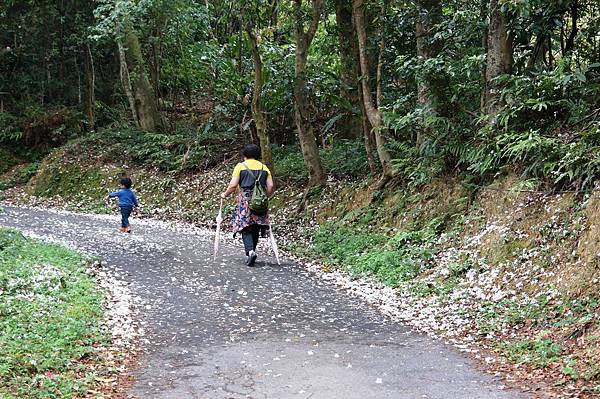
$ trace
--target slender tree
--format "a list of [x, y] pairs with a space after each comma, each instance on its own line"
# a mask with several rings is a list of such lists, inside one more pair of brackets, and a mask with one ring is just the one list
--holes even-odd
[[254, 80], [252, 102], [252, 114], [260, 144], [262, 156], [263, 160], [273, 173], [273, 163], [269, 137], [267, 127], [267, 121], [262, 104], [263, 76], [263, 64], [259, 48], [258, 38], [251, 23], [247, 23], [245, 29], [247, 34], [254, 67]]
[[139, 121], [135, 99], [133, 92], [125, 51], [125, 49], [120, 39], [117, 37], [117, 45], [119, 57], [119, 67], [121, 83], [125, 94], [126, 95], [134, 123], [139, 127]]
[[392, 164], [390, 155], [386, 148], [386, 140], [382, 133], [383, 128], [380, 107], [383, 96], [382, 86], [383, 58], [385, 47], [385, 36], [383, 30], [384, 17], [386, 11], [384, 7], [380, 16], [379, 43], [379, 54], [377, 67], [376, 90], [376, 96], [374, 101], [369, 80], [370, 74], [367, 52], [367, 35], [366, 33], [364, 12], [365, 0], [353, 0], [353, 10], [358, 40], [360, 66], [362, 75], [361, 80], [362, 97], [366, 114], [373, 129], [374, 133], [377, 153], [383, 170], [383, 174], [380, 186], [384, 185], [397, 174]]
[[[376, 172], [377, 166], [373, 155], [374, 153], [373, 137], [364, 106], [359, 78], [360, 70], [358, 44], [353, 16], [352, 3], [345, 0], [335, 0], [336, 18], [340, 56], [340, 97], [345, 100], [349, 109], [341, 120], [339, 126], [341, 137], [355, 139], [362, 135], [365, 145], [369, 167], [372, 173]], [[358, 111], [353, 110], [358, 106]]]
[[306, 86], [307, 78], [307, 66], [308, 50], [316, 34], [321, 17], [323, 6], [323, 0], [311, 0], [311, 15], [308, 28], [306, 28], [304, 20], [303, 0], [294, 0], [294, 17], [296, 46], [295, 51], [294, 107], [295, 113], [295, 122], [298, 132], [299, 140], [305, 164], [309, 172], [309, 187], [326, 184], [326, 176], [322, 164], [310, 115], [308, 95]]
[[94, 112], [95, 104], [95, 74], [94, 61], [90, 45], [89, 43], [85, 43], [82, 47], [83, 59], [84, 59], [85, 81], [85, 98], [84, 107], [88, 120], [89, 129], [94, 131], [95, 123], [95, 116]]
[[340, 59], [340, 96], [346, 103], [347, 110], [341, 119], [338, 124], [340, 135], [345, 138], [349, 138], [353, 139], [359, 137], [361, 132], [361, 125], [360, 116], [353, 108], [357, 106], [359, 102], [359, 98], [357, 89], [359, 72], [358, 61], [358, 56], [355, 30], [352, 15], [352, 4], [345, 0], [335, 0], [336, 14], [336, 19]]

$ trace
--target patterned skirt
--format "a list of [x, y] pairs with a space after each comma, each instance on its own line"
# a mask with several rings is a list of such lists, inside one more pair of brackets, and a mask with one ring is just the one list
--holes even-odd
[[247, 192], [241, 191], [236, 198], [236, 204], [233, 217], [233, 227], [234, 235], [250, 225], [259, 225], [263, 234], [268, 231], [270, 223], [268, 213], [262, 216], [252, 213], [249, 207], [249, 201], [251, 197], [251, 192]]

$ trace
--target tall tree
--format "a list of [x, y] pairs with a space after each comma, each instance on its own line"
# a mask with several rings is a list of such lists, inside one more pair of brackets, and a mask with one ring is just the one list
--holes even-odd
[[512, 41], [508, 34], [506, 17], [503, 12], [499, 0], [490, 0], [488, 9], [489, 21], [487, 32], [487, 45], [485, 83], [485, 112], [492, 117], [498, 113], [501, 107], [501, 97], [502, 85], [498, 82], [498, 78], [503, 75], [511, 73], [513, 56]]
[[309, 182], [308, 187], [323, 185], [326, 181], [326, 176], [322, 164], [310, 115], [307, 87], [307, 66], [308, 50], [318, 29], [323, 7], [323, 0], [311, 0], [311, 14], [308, 29], [305, 25], [305, 13], [303, 7], [303, 0], [293, 0], [294, 10], [295, 38], [296, 42], [295, 53], [294, 105], [295, 115], [295, 121], [305, 164], [309, 172]]
[[380, 109], [383, 97], [382, 81], [383, 67], [383, 58], [385, 47], [384, 22], [384, 18], [386, 11], [385, 6], [382, 10], [380, 17], [379, 42], [379, 53], [376, 78], [376, 96], [374, 102], [370, 81], [370, 72], [367, 51], [367, 37], [365, 25], [365, 14], [364, 10], [365, 4], [365, 0], [353, 0], [353, 11], [358, 40], [360, 66], [362, 75], [361, 80], [362, 97], [366, 113], [374, 132], [377, 153], [383, 170], [383, 177], [380, 183], [380, 187], [384, 185], [397, 174], [392, 164], [390, 155], [386, 148], [386, 140], [382, 133], [383, 124]]
[[262, 156], [263, 160], [273, 173], [273, 163], [269, 137], [267, 127], [267, 121], [262, 104], [262, 95], [264, 75], [263, 74], [263, 64], [259, 48], [258, 38], [254, 31], [253, 25], [249, 22], [244, 26], [248, 37], [254, 68], [254, 79], [252, 103], [252, 114], [260, 144]]
[[365, 143], [365, 148], [370, 169], [372, 173], [376, 173], [376, 165], [373, 153], [373, 139], [370, 125], [367, 118], [359, 82], [360, 72], [358, 45], [353, 15], [352, 4], [346, 0], [335, 0], [336, 18], [340, 56], [340, 96], [347, 104], [347, 112], [341, 120], [339, 126], [342, 138], [356, 139], [362, 135]]
[[[415, 34], [416, 32], [416, 40], [417, 56], [420, 67], [417, 71], [423, 71], [422, 67], [428, 60], [438, 56], [440, 47], [435, 38], [436, 30], [440, 22], [442, 13], [441, 0], [416, 0], [417, 14]], [[436, 103], [433, 97], [432, 80], [418, 72], [418, 92], [417, 99], [419, 107], [437, 114]], [[417, 143], [421, 144], [426, 136], [430, 134], [429, 130], [420, 128], [417, 132]]]
[[88, 120], [89, 129], [94, 131], [95, 123], [95, 116], [94, 112], [95, 104], [95, 72], [93, 56], [89, 42], [82, 45], [82, 50], [84, 62], [85, 78], [85, 98], [84, 107]]
[[153, 131], [162, 130], [164, 126], [157, 105], [153, 89], [148, 78], [148, 74], [137, 35], [133, 29], [130, 22], [126, 22], [124, 27], [125, 51], [125, 57], [127, 61], [127, 66], [132, 70], [128, 72], [131, 79], [131, 85], [133, 89], [134, 105], [137, 115], [137, 121], [140, 128], [147, 131]]
[[361, 124], [360, 117], [354, 109], [359, 103], [359, 97], [357, 92], [359, 71], [357, 54], [358, 55], [355, 31], [352, 15], [352, 4], [345, 0], [335, 0], [337, 29], [340, 58], [340, 97], [345, 101], [347, 110], [338, 125], [342, 137], [347, 138], [356, 138], [360, 136], [361, 130]]

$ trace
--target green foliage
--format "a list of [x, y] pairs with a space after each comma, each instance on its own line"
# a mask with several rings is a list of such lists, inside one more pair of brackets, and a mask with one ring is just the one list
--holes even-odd
[[223, 147], [232, 147], [232, 152], [236, 152], [238, 148], [232, 145], [235, 138], [228, 132], [222, 132], [218, 138], [214, 138], [212, 130], [220, 127], [209, 122], [203, 128], [181, 127], [171, 134], [146, 132], [127, 126], [122, 126], [103, 130], [72, 142], [61, 151], [79, 158], [92, 158], [101, 154], [102, 161], [125, 165], [131, 163], [148, 167], [154, 167], [166, 172], [180, 172], [194, 170], [203, 170], [213, 166], [222, 159]]
[[434, 225], [429, 225], [419, 230], [401, 231], [390, 237], [380, 234], [370, 232], [366, 227], [359, 225], [352, 227], [341, 225], [339, 222], [320, 226], [313, 234], [314, 249], [331, 264], [342, 267], [355, 274], [373, 276], [388, 285], [394, 286], [414, 278], [428, 267], [428, 263], [434, 257], [430, 245], [437, 237]]
[[[365, 178], [369, 172], [367, 157], [362, 143], [357, 141], [347, 141], [343, 140], [334, 145], [320, 150], [323, 165], [327, 172], [336, 178], [341, 179], [350, 177], [355, 178]], [[290, 146], [273, 146], [272, 150], [276, 173], [277, 177], [287, 182], [296, 183], [300, 183], [305, 182], [308, 178], [308, 174], [305, 167], [302, 155], [298, 146], [288, 145]]]
[[[60, 195], [74, 199], [79, 199], [83, 200], [91, 197], [101, 201], [107, 195], [106, 182], [108, 177], [100, 170], [95, 168], [83, 167], [73, 164], [59, 164], [53, 163], [43, 167], [38, 175], [34, 189], [34, 194], [41, 197], [49, 197]], [[118, 176], [114, 176], [115, 181]]]
[[18, 163], [18, 161], [11, 152], [8, 151], [4, 149], [0, 148], [0, 175], [4, 174], [6, 172]]
[[13, 115], [7, 112], [0, 112], [0, 143], [9, 144], [13, 144], [17, 142], [21, 139], [23, 135], [18, 126], [18, 119]]
[[32, 163], [20, 165], [14, 170], [12, 174], [5, 179], [0, 179], [0, 190], [2, 190], [13, 187], [19, 185], [23, 185], [29, 182], [37, 173], [39, 169], [40, 164], [36, 162]]
[[507, 328], [513, 328], [529, 323], [536, 327], [543, 328], [552, 328], [584, 324], [593, 319], [599, 302], [594, 298], [565, 298], [561, 300], [550, 301], [546, 296], [541, 296], [527, 303], [518, 303], [513, 301], [505, 300], [483, 304], [477, 318], [480, 330], [485, 334]]
[[305, 168], [302, 155], [298, 146], [273, 146], [272, 150], [273, 160], [276, 167], [275, 173], [278, 178], [294, 184], [300, 184], [308, 180], [308, 173]]
[[0, 229], [0, 336], [0, 396], [10, 398], [24, 398], [39, 399], [53, 397], [67, 398], [84, 397], [94, 377], [93, 371], [80, 360], [95, 356], [97, 352], [96, 346], [106, 341], [100, 326], [103, 315], [103, 297], [96, 287], [95, 283], [85, 270], [89, 261], [72, 251], [56, 245], [46, 244], [31, 240], [12, 230]]
[[536, 367], [541, 368], [546, 367], [552, 363], [559, 361], [563, 350], [557, 343], [550, 339], [544, 338], [538, 338], [534, 339], [526, 339], [519, 341], [500, 344], [500, 348], [503, 353], [510, 361], [521, 364], [531, 364]]

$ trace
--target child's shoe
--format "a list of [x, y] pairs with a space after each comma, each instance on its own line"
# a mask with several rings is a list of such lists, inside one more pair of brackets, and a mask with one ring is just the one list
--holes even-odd
[[122, 233], [126, 233], [127, 232], [127, 228], [123, 227], [122, 227], [118, 230]]

